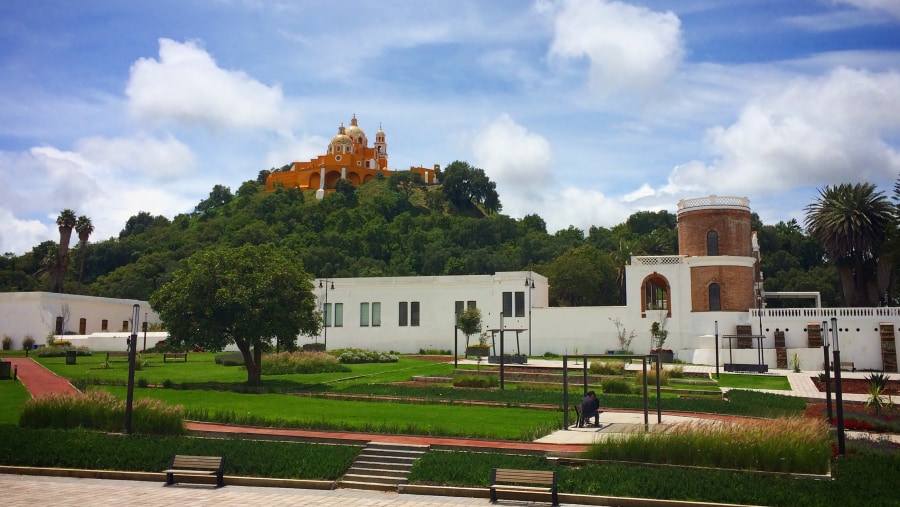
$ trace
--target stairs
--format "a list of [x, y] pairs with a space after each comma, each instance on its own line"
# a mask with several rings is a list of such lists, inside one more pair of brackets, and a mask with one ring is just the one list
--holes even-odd
[[413, 463], [427, 452], [429, 448], [427, 445], [413, 445], [370, 442], [358, 456], [342, 478], [338, 481], [339, 487], [345, 488], [387, 491], [396, 491], [400, 484], [405, 484]]

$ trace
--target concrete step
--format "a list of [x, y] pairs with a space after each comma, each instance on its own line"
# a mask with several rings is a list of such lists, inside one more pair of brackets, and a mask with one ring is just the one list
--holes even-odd
[[412, 468], [412, 463], [392, 463], [375, 460], [363, 460], [358, 458], [354, 461], [353, 466], [358, 466], [367, 468], [387, 470], [405, 471], [407, 472]]
[[389, 470], [378, 468], [368, 468], [355, 464], [346, 471], [345, 477], [349, 474], [371, 475], [388, 478], [390, 477], [394, 478], [405, 479], [409, 475], [408, 471], [394, 470]]
[[386, 476], [379, 474], [355, 473], [346, 473], [340, 481], [365, 482], [383, 484], [389, 484], [396, 485], [406, 482], [406, 477], [398, 477]]
[[390, 492], [396, 492], [398, 488], [398, 485], [392, 484], [377, 483], [361, 481], [356, 481], [340, 480], [337, 485], [342, 488], [351, 489], [372, 490]]

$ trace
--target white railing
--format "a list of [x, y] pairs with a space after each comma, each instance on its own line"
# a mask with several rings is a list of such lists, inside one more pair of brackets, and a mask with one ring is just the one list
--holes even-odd
[[750, 206], [749, 199], [744, 197], [726, 196], [718, 196], [712, 195], [710, 196], [679, 200], [677, 206], [679, 212], [691, 208], [707, 207], [726, 208], [736, 208], [750, 210]]
[[795, 308], [773, 309], [751, 309], [750, 314], [752, 318], [758, 318], [761, 314], [763, 318], [807, 318], [816, 321], [833, 317], [896, 317], [900, 316], [900, 307], [861, 307], [859, 308]]
[[672, 265], [683, 264], [685, 256], [677, 255], [669, 255], [665, 256], [640, 256], [632, 257], [632, 265], [646, 265], [650, 266], [657, 265]]

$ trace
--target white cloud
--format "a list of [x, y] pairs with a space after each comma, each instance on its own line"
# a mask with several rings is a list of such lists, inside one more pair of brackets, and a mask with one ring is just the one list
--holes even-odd
[[253, 79], [243, 72], [226, 70], [219, 67], [211, 56], [194, 42], [180, 43], [163, 37], [160, 41], [159, 60], [151, 58], [141, 58], [132, 65], [130, 80], [126, 89], [132, 111], [137, 117], [154, 122], [173, 122], [191, 125], [198, 124], [213, 128], [222, 127], [263, 128], [277, 131], [286, 121], [284, 111], [285, 107], [280, 86], [269, 87]]
[[[625, 89], [647, 91], [654, 88], [670, 76], [678, 67], [684, 56], [680, 19], [671, 12], [656, 12], [645, 8], [609, 0], [562, 0], [555, 10], [555, 31], [549, 54], [560, 59], [579, 59], [585, 57], [589, 60], [591, 86], [603, 94]], [[554, 11], [545, 6], [538, 10], [543, 12]]]
[[548, 232], [554, 232], [572, 225], [582, 230], [586, 233], [591, 226], [601, 226], [610, 227], [623, 222], [637, 209], [630, 206], [618, 199], [607, 196], [601, 191], [572, 186], [567, 186], [555, 192], [552, 198], [545, 200], [539, 213], [547, 224]]
[[0, 248], [3, 254], [9, 252], [20, 254], [29, 251], [35, 246], [46, 239], [51, 232], [48, 226], [35, 219], [22, 219], [18, 218], [8, 209], [0, 208]]
[[865, 11], [872, 11], [880, 13], [887, 13], [900, 20], [900, 3], [896, 0], [834, 0], [839, 4], [846, 4], [854, 6]]
[[531, 132], [517, 123], [507, 114], [502, 114], [474, 136], [472, 144], [475, 166], [484, 169], [486, 173], [497, 185], [505, 213], [515, 216], [521, 216], [528, 214], [536, 201], [542, 199], [548, 188], [551, 177], [549, 166], [552, 161], [552, 152], [549, 142], [541, 136]]
[[825, 76], [817, 78], [798, 78], [786, 84], [779, 93], [758, 98], [744, 107], [737, 122], [727, 127], [717, 126], [708, 131], [708, 141], [719, 156], [710, 166], [696, 160], [678, 167], [669, 176], [668, 192], [706, 190], [715, 193], [755, 193], [787, 192], [795, 188], [842, 182], [864, 181], [879, 184], [892, 181], [900, 171], [900, 153], [885, 140], [900, 129], [900, 73], [875, 73], [839, 68]]
[[295, 137], [292, 133], [285, 133], [279, 137], [266, 156], [266, 168], [279, 168], [290, 162], [300, 161], [301, 162], [310, 160], [325, 153], [330, 140], [320, 136], [308, 136], [300, 138]]
[[169, 135], [162, 139], [155, 138], [144, 135], [138, 135], [135, 137], [110, 139], [98, 137], [93, 137], [80, 140], [77, 144], [77, 151], [97, 165], [115, 167], [127, 172], [135, 171], [162, 180], [170, 180], [193, 170], [197, 162], [190, 147]]

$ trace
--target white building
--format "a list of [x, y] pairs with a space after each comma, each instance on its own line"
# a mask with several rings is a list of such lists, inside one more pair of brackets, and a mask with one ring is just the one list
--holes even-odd
[[[651, 351], [650, 327], [655, 322], [664, 323], [669, 335], [663, 346], [684, 362], [715, 365], [717, 344], [719, 365], [764, 365], [770, 368], [789, 368], [788, 362], [796, 357], [805, 371], [823, 369], [822, 329], [824, 322], [830, 338], [833, 318], [844, 361], [852, 361], [858, 369], [897, 371], [896, 330], [900, 322], [900, 308], [818, 308], [765, 309], [766, 298], [801, 295], [819, 301], [816, 293], [787, 294], [765, 293], [758, 262], [761, 254], [750, 226], [750, 207], [747, 198], [710, 196], [678, 202], [679, 255], [634, 257], [626, 268], [626, 306], [549, 308], [547, 277], [529, 271], [496, 273], [491, 275], [315, 279], [314, 287], [326, 324], [319, 336], [298, 338], [298, 343], [323, 342], [331, 349], [354, 347], [389, 352], [416, 353], [422, 350], [458, 350], [462, 355], [466, 339], [461, 333], [454, 344], [455, 313], [472, 304], [481, 310], [485, 330], [499, 349], [499, 328], [505, 330], [505, 352], [539, 355], [549, 352], [560, 354], [596, 354], [620, 349], [617, 324], [627, 334], [636, 334], [629, 348], [638, 354]], [[17, 344], [29, 333], [40, 343], [48, 333], [77, 332], [91, 348], [105, 351], [110, 337], [95, 333], [128, 330], [132, 304], [138, 304], [152, 324], [159, 319], [145, 302], [41, 293], [0, 294], [0, 332], [11, 336]]]

